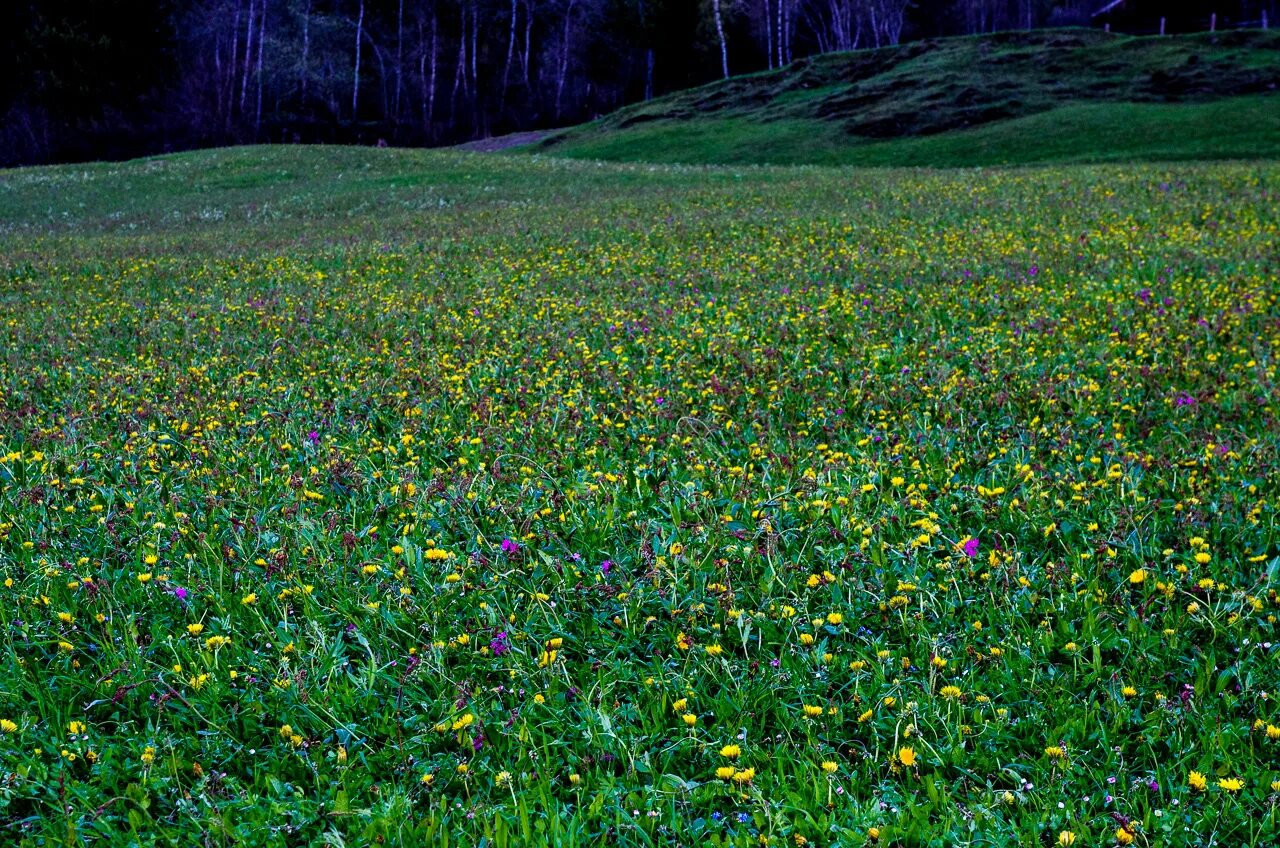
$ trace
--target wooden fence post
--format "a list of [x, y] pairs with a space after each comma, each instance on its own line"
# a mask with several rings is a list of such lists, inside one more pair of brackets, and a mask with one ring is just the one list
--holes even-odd
[[1166, 20], [1163, 16], [1160, 19], [1160, 27], [1159, 32], [1160, 36], [1164, 36], [1166, 27]]
[[1210, 20], [1210, 32], [1216, 32], [1216, 12], [1213, 13], [1211, 13]]

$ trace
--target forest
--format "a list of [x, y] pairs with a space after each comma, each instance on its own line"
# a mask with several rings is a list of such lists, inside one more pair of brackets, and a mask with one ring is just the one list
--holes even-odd
[[[225, 144], [317, 142], [404, 145], [441, 145], [524, 130], [564, 126], [592, 119], [627, 104], [725, 76], [781, 66], [811, 54], [894, 45], [907, 40], [1049, 26], [1098, 25], [1104, 0], [465, 0], [80, 0], [63, 3], [11, 0], [0, 13], [0, 165], [107, 159]], [[1258, 25], [1277, 12], [1275, 0], [1179, 4], [1176, 13], [1132, 0], [1125, 26], [1152, 32], [1158, 16], [1169, 15], [1169, 31], [1233, 26]]]

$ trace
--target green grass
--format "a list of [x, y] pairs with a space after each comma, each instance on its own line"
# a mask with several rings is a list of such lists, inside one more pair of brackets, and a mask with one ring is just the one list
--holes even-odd
[[[94, 163], [54, 168], [20, 168], [0, 172], [0, 263], [39, 262], [68, 251], [89, 261], [135, 250], [169, 237], [205, 252], [288, 250], [300, 247], [335, 249], [381, 241], [409, 242], [444, 239], [464, 222], [514, 234], [528, 229], [530, 224], [554, 219], [560, 208], [572, 208], [604, 196], [615, 208], [680, 185], [679, 172], [655, 175], [642, 168], [602, 168], [590, 163], [566, 161], [540, 163], [444, 151], [389, 149], [373, 152], [354, 147], [282, 146], [229, 148], [142, 159], [125, 163]], [[705, 174], [702, 188], [732, 185], [733, 174]]]
[[442, 152], [279, 147], [212, 151], [126, 163], [0, 171], [0, 843], [17, 846], [374, 845], [1050, 846], [1055, 844], [1167, 846], [1271, 844], [1280, 826], [1280, 636], [1279, 167], [1269, 163], [1175, 163], [943, 170], [628, 165]]
[[1085, 30], [1063, 30], [950, 39], [806, 59], [780, 71], [748, 75], [629, 107], [595, 122], [559, 133], [515, 151], [611, 160], [704, 163], [915, 165], [946, 167], [1036, 163], [1275, 157], [1280, 148], [1280, 34], [1258, 31], [1159, 38], [1132, 38]]
[[1032, 164], [1215, 159], [1263, 159], [1280, 157], [1280, 96], [1265, 95], [1194, 104], [1070, 104], [1030, 116], [942, 134], [853, 143], [839, 128], [817, 120], [786, 119], [760, 124], [744, 117], [646, 124], [631, 130], [589, 136], [566, 147], [551, 147], [549, 153], [577, 158], [632, 162], [751, 164], [962, 167]]

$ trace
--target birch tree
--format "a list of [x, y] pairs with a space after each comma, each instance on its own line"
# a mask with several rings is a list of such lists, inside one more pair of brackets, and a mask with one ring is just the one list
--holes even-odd
[[727, 50], [721, 10], [721, 0], [712, 0], [712, 6], [714, 22], [720, 51], [722, 72], [723, 77], [727, 79], [730, 75], [729, 70]]

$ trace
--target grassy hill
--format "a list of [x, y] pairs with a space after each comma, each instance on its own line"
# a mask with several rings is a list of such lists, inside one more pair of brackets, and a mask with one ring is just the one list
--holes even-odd
[[1280, 152], [1280, 32], [1245, 31], [1166, 37], [1126, 37], [1089, 29], [1005, 33], [917, 42], [898, 47], [824, 55], [801, 60], [781, 70], [742, 76], [628, 107], [592, 123], [557, 133], [519, 150], [579, 158], [658, 162], [964, 166], [1031, 163], [1272, 157]]

